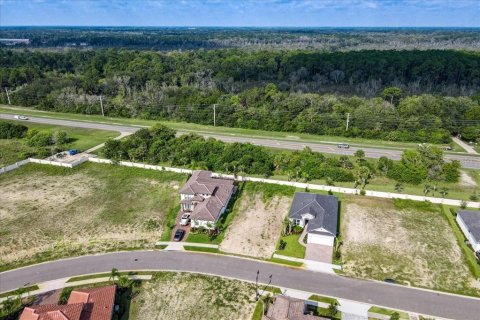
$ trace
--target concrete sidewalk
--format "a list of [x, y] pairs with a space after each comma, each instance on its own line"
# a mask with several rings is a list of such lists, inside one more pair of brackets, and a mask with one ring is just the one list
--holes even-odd
[[294, 262], [303, 263], [305, 269], [312, 271], [319, 272], [334, 274], [336, 274], [335, 273], [334, 269], [339, 270], [341, 270], [341, 266], [328, 263], [310, 260], [291, 257], [282, 255], [274, 254], [273, 257], [276, 258], [280, 259]]
[[[38, 284], [39, 289], [20, 295], [22, 297], [32, 296], [36, 295], [41, 294], [55, 290], [62, 289], [67, 287], [71, 287], [92, 284], [106, 282], [108, 282], [112, 279], [109, 277], [103, 277], [99, 278], [94, 278], [77, 281], [72, 282], [68, 282], [69, 278], [62, 278], [50, 281], [45, 282]], [[127, 275], [130, 280], [151, 280], [152, 275]], [[0, 302], [7, 300], [7, 299], [11, 297], [3, 297], [5, 298], [0, 298]], [[12, 297], [17, 297], [17, 295], [13, 295]]]
[[184, 246], [199, 247], [218, 249], [219, 245], [210, 244], [198, 243], [184, 242], [164, 241], [159, 241], [154, 244], [157, 246], [166, 245], [167, 247], [163, 250], [172, 251], [185, 251]]
[[468, 144], [461, 140], [461, 139], [454, 137], [452, 137], [452, 140], [466, 151], [467, 153], [472, 154], [478, 154], [475, 149]]

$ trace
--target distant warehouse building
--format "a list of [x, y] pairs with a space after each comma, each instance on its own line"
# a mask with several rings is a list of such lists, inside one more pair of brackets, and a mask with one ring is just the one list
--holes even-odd
[[456, 220], [461, 229], [470, 243], [472, 247], [475, 252], [480, 252], [480, 211], [469, 211], [461, 210], [457, 212]]

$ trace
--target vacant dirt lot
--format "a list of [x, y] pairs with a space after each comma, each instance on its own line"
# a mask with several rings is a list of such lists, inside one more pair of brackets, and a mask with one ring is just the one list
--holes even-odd
[[282, 224], [284, 218], [288, 213], [289, 208], [291, 204], [291, 197], [279, 196], [275, 196], [267, 201], [264, 201], [261, 194], [249, 194], [244, 195], [239, 199], [238, 210], [236, 215], [228, 229], [225, 237], [220, 246], [222, 251], [262, 258], [270, 258], [275, 251], [275, 247], [281, 232]]
[[234, 320], [251, 319], [255, 305], [255, 288], [254, 284], [209, 276], [181, 273], [159, 273], [155, 280], [142, 284], [139, 295], [132, 300], [130, 319], [168, 320], [213, 319], [229, 319]]
[[8, 267], [20, 263], [25, 263], [77, 254], [100, 252], [142, 245], [157, 240], [161, 234], [163, 220], [166, 214], [176, 206], [178, 188], [185, 179], [184, 175], [105, 165], [85, 164], [75, 169], [69, 169], [36, 165], [28, 165], [5, 175], [0, 176], [1, 199], [0, 204], [0, 265]]
[[344, 263], [344, 271], [351, 276], [382, 280], [386, 278], [394, 278], [401, 281], [407, 281], [416, 286], [462, 293], [478, 293], [474, 287], [474, 280], [463, 259], [462, 253], [456, 242], [455, 237], [439, 207], [435, 205], [400, 201], [395, 202], [391, 200], [354, 197], [347, 197], [343, 204], [341, 227], [343, 242], [342, 250]]

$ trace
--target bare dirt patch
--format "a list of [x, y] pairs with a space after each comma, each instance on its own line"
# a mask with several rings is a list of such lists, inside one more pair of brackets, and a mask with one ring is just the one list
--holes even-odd
[[281, 231], [283, 219], [288, 213], [291, 202], [291, 198], [287, 197], [280, 197], [276, 196], [265, 203], [260, 195], [248, 194], [241, 197], [237, 213], [226, 233], [225, 237], [220, 246], [222, 251], [262, 258], [270, 258], [275, 251], [275, 247]]
[[141, 247], [158, 239], [162, 232], [162, 223], [167, 213], [177, 205], [177, 192], [174, 188], [182, 183], [185, 176], [159, 172], [149, 172], [145, 170], [90, 164], [84, 164], [76, 170], [28, 165], [0, 177], [1, 200], [0, 205], [0, 266], [4, 267], [73, 255], [102, 252], [133, 247]]
[[460, 180], [460, 184], [461, 186], [470, 187], [477, 187], [477, 183], [476, 182], [467, 172], [463, 171], [461, 171]]
[[209, 319], [229, 319], [233, 320], [246, 319], [251, 319], [255, 305], [255, 286], [249, 283], [209, 276], [180, 273], [161, 273], [155, 276], [155, 280], [142, 284], [139, 295], [133, 298], [130, 318], [137, 319], [161, 320], [168, 319], [172, 320]]
[[476, 294], [480, 293], [472, 285], [473, 278], [466, 265], [454, 235], [438, 206], [431, 205], [429, 210], [417, 209], [414, 205], [401, 208], [396, 207], [392, 200], [351, 197], [343, 203], [341, 232], [343, 239], [342, 253], [344, 264], [344, 270], [347, 275], [358, 277], [382, 280], [386, 278], [394, 278], [400, 281], [406, 281], [416, 286], [462, 293]]

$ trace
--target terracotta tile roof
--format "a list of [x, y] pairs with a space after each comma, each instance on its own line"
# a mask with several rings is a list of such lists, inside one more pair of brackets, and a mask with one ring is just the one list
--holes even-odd
[[[212, 172], [202, 170], [204, 171], [194, 171], [192, 175], [185, 185], [181, 188], [180, 193], [183, 194], [195, 195], [190, 201], [195, 201], [199, 202], [195, 206], [192, 212], [192, 219], [210, 221], [215, 222], [220, 216], [222, 208], [226, 206], [234, 189], [233, 180], [215, 178], [211, 178]], [[180, 202], [181, 203], [189, 204], [184, 199]], [[200, 195], [208, 195], [204, 198]]]
[[112, 316], [115, 296], [116, 285], [82, 290], [76, 290], [72, 291], [69, 299], [67, 305], [58, 305], [54, 304], [33, 306], [24, 308], [19, 320], [111, 320]]
[[275, 298], [274, 304], [270, 305], [268, 309], [267, 314], [262, 317], [262, 319], [267, 320], [315, 320], [324, 319], [324, 318], [311, 315], [304, 314], [305, 310], [305, 302], [306, 301], [286, 296], [280, 295]]

